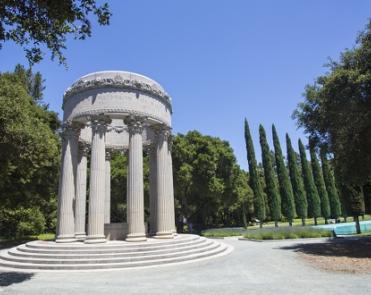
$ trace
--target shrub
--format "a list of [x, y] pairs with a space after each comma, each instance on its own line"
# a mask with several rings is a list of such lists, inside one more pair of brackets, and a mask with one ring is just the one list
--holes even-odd
[[25, 237], [33, 235], [37, 235], [45, 231], [45, 219], [39, 208], [26, 208], [20, 207], [14, 210], [10, 209], [2, 208], [0, 210], [0, 235], [6, 238], [18, 238]]
[[287, 239], [308, 238], [331, 237], [332, 235], [331, 231], [327, 230], [318, 229], [310, 228], [290, 228], [286, 227], [284, 228], [269, 228], [252, 230], [248, 230], [244, 235], [245, 238], [259, 240], [270, 240]]

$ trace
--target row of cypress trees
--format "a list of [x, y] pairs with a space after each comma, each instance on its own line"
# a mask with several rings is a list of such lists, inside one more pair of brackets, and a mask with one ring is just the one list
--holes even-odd
[[272, 124], [272, 131], [274, 150], [274, 154], [270, 149], [267, 141], [265, 129], [261, 124], [259, 127], [260, 143], [262, 152], [262, 160], [267, 197], [265, 199], [263, 189], [259, 177], [258, 168], [252, 138], [247, 120], [245, 118], [245, 137], [250, 176], [249, 183], [254, 193], [254, 205], [255, 215], [260, 221], [261, 228], [263, 223], [266, 218], [266, 204], [270, 212], [270, 217], [275, 223], [275, 227], [284, 215], [288, 221], [291, 227], [294, 218], [299, 217], [302, 221], [302, 225], [305, 226], [305, 220], [308, 216], [314, 218], [314, 223], [317, 224], [317, 218], [322, 216], [327, 224], [328, 218], [338, 218], [341, 214], [341, 207], [338, 192], [336, 188], [334, 176], [325, 152], [320, 151], [321, 166], [314, 149], [310, 144], [310, 163], [307, 159], [305, 148], [301, 140], [298, 141], [300, 160], [293, 148], [289, 135], [286, 133], [287, 159], [287, 167], [285, 163], [280, 143], [275, 126]]

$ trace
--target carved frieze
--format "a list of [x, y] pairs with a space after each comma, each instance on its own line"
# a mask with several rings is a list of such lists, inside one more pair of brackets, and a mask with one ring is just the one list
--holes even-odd
[[150, 84], [135, 80], [124, 79], [118, 75], [113, 78], [97, 78], [93, 80], [80, 80], [75, 83], [69, 88], [68, 88], [64, 94], [63, 104], [71, 96], [80, 92], [92, 89], [107, 87], [143, 92], [152, 95], [156, 96], [169, 106], [171, 110], [171, 99], [169, 95], [165, 92]]

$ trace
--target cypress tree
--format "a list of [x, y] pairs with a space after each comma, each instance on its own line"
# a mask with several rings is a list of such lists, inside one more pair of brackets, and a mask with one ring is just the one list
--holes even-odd
[[330, 214], [331, 218], [337, 219], [341, 214], [341, 206], [338, 192], [335, 183], [333, 172], [330, 167], [329, 163], [327, 159], [326, 154], [322, 148], [320, 154], [321, 158], [323, 175], [329, 200], [330, 206]]
[[250, 185], [254, 193], [254, 208], [256, 216], [260, 222], [260, 227], [262, 227], [265, 216], [265, 205], [262, 187], [259, 178], [257, 167], [257, 163], [256, 161], [254, 148], [252, 140], [248, 123], [245, 118], [245, 127], [244, 125], [246, 148], [247, 152], [247, 156], [249, 167], [249, 179]]
[[317, 219], [321, 214], [321, 210], [320, 199], [314, 182], [312, 173], [306, 157], [305, 147], [299, 138], [299, 148], [301, 161], [303, 178], [304, 182], [304, 186], [306, 191], [308, 204], [308, 215], [314, 218], [315, 225], [317, 225]]
[[304, 188], [303, 181], [298, 169], [298, 164], [296, 154], [292, 147], [291, 141], [289, 136], [290, 135], [286, 134], [286, 140], [288, 159], [289, 172], [295, 200], [296, 208], [297, 215], [301, 218], [303, 227], [305, 224], [305, 219], [307, 218], [308, 210], [308, 206], [306, 194]]
[[324, 179], [321, 168], [318, 161], [314, 148], [312, 144], [310, 144], [310, 149], [311, 163], [313, 175], [316, 187], [320, 198], [321, 206], [321, 210], [322, 216], [325, 220], [325, 224], [329, 223], [328, 222], [328, 218], [330, 217], [330, 207], [329, 200], [327, 192], [325, 185]]
[[266, 133], [262, 125], [259, 126], [260, 141], [262, 152], [262, 159], [264, 170], [264, 174], [266, 185], [266, 189], [268, 197], [269, 203], [270, 212], [271, 216], [275, 223], [275, 227], [278, 227], [278, 222], [281, 217], [281, 202], [279, 194], [275, 177], [275, 174], [272, 163], [272, 157], [266, 137]]
[[295, 210], [295, 206], [292, 188], [291, 184], [289, 180], [288, 172], [284, 162], [281, 148], [278, 136], [277, 135], [276, 129], [274, 125], [272, 125], [273, 143], [274, 143], [275, 155], [277, 170], [278, 177], [280, 189], [282, 209], [283, 213], [288, 220], [290, 226], [292, 226], [292, 222], [296, 214]]
[[358, 185], [349, 184], [347, 183], [343, 183], [342, 185], [342, 189], [346, 198], [346, 202], [347, 202], [349, 206], [349, 210], [353, 217], [356, 224], [356, 230], [357, 234], [360, 234], [361, 232], [360, 224], [359, 220], [359, 216], [365, 214], [364, 199], [362, 188], [362, 187]]

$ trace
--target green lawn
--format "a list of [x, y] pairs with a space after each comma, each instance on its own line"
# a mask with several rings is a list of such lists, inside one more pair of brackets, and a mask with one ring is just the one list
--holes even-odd
[[[293, 224], [293, 226], [302, 226], [302, 224], [301, 219], [294, 219]], [[306, 225], [310, 225], [310, 226], [314, 225], [314, 219], [312, 218], [307, 218], [306, 221]], [[318, 220], [317, 221], [318, 225], [323, 225], [326, 223], [325, 222], [324, 218], [320, 217], [316, 219]], [[262, 226], [267, 227], [274, 227], [274, 222], [267, 222]], [[282, 227], [290, 225], [287, 223], [289, 222], [279, 222], [279, 226]], [[371, 215], [365, 215], [364, 218], [365, 222], [367, 220], [371, 220]], [[347, 220], [347, 222], [353, 222], [353, 218], [352, 217], [348, 217]], [[259, 225], [252, 225], [254, 226], [250, 226], [247, 228], [259, 228]], [[344, 222], [344, 218], [340, 218], [340, 222]], [[360, 221], [363, 221], [362, 217], [361, 219], [360, 217]]]
[[[312, 237], [331, 236], [331, 232], [327, 231], [321, 231], [316, 228], [314, 233], [312, 228], [308, 226], [314, 225], [314, 221], [312, 217], [311, 219], [306, 219], [306, 227], [302, 227], [301, 223], [301, 219], [295, 219], [293, 223], [293, 228], [290, 228], [287, 222], [279, 222], [279, 228], [274, 228], [274, 222], [268, 222], [264, 223], [263, 230], [259, 229], [259, 225], [250, 225], [247, 229], [241, 228], [218, 228], [205, 230], [201, 232], [201, 235], [208, 237], [217, 237], [240, 236], [244, 236], [248, 238], [255, 239], [267, 239], [271, 237], [279, 239], [288, 238], [301, 238]], [[317, 218], [318, 225], [323, 225], [325, 223], [323, 218]], [[371, 220], [371, 215], [365, 215], [363, 220]], [[349, 217], [346, 222], [353, 222], [353, 218]], [[341, 222], [345, 222], [343, 218], [340, 218]]]

